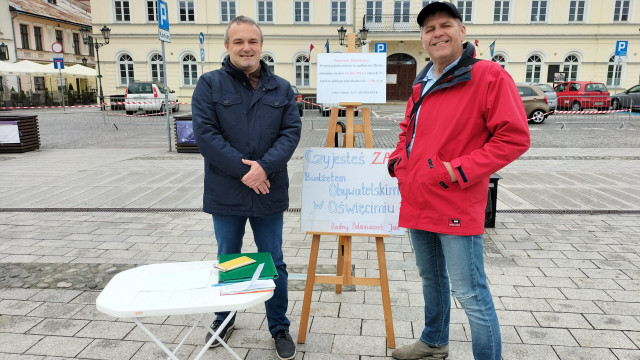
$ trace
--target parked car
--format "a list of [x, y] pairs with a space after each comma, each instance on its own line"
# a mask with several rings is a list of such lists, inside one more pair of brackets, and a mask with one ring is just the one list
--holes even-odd
[[296, 96], [296, 100], [299, 113], [300, 116], [302, 117], [304, 113], [304, 102], [301, 94], [297, 88], [298, 87], [291, 85], [293, 91]]
[[558, 102], [557, 106], [558, 110], [569, 109], [576, 111], [580, 111], [586, 108], [594, 108], [598, 110], [607, 110], [610, 106], [610, 94], [606, 87], [603, 83], [587, 81], [568, 81], [556, 85], [555, 88], [558, 98]]
[[537, 83], [531, 82], [529, 83], [524, 83], [526, 84], [533, 85], [539, 87], [543, 91], [547, 98], [548, 105], [551, 110], [555, 110], [557, 105], [557, 94], [551, 85], [543, 83]]
[[[125, 91], [125, 109], [127, 114], [132, 114], [138, 111], [153, 112], [164, 112], [166, 108], [165, 101], [165, 92], [163, 84], [158, 82], [141, 81], [130, 83]], [[174, 91], [167, 88], [169, 101], [173, 106], [173, 112], [179, 112], [179, 105]]]
[[611, 106], [613, 110], [623, 109], [640, 110], [640, 83], [626, 90], [622, 93], [615, 94], [611, 96]]
[[548, 116], [550, 110], [545, 93], [543, 92], [541, 88], [535, 85], [523, 84], [516, 84], [519, 93], [523, 101], [526, 113], [530, 123], [541, 124]]

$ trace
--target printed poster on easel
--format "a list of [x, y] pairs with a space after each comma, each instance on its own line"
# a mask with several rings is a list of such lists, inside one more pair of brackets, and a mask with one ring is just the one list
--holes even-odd
[[388, 158], [394, 149], [342, 148], [306, 148], [304, 154], [304, 172], [303, 176], [301, 226], [302, 231], [323, 232], [404, 235], [404, 229], [398, 227], [400, 196], [397, 180], [389, 176], [387, 169]]

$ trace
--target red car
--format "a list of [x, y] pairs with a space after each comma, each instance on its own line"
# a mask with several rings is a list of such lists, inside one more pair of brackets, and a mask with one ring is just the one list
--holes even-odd
[[598, 110], [607, 110], [610, 106], [610, 94], [605, 85], [602, 83], [586, 81], [569, 81], [558, 84], [554, 88], [557, 94], [557, 110], [567, 110], [580, 111], [586, 108], [594, 108]]

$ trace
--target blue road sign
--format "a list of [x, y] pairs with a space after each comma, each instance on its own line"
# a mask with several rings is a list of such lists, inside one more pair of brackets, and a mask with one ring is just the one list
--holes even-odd
[[200, 44], [204, 44], [204, 36], [203, 32], [200, 32], [199, 37]]
[[157, 0], [158, 15], [158, 25], [159, 29], [158, 30], [159, 40], [166, 42], [171, 42], [171, 37], [169, 29], [168, 8], [166, 1], [162, 0]]
[[204, 49], [200, 49], [201, 62], [204, 63], [205, 59], [205, 51]]
[[64, 62], [63, 58], [54, 58], [53, 61], [54, 69], [64, 69]]
[[615, 56], [626, 56], [627, 54], [628, 45], [628, 41], [617, 41], [616, 45]]
[[374, 46], [375, 52], [378, 53], [386, 53], [386, 49], [387, 45], [386, 43], [375, 43]]

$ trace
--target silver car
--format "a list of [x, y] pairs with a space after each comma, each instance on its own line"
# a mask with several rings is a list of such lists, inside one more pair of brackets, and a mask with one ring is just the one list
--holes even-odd
[[624, 91], [624, 92], [611, 95], [611, 106], [613, 110], [626, 109], [636, 110], [640, 110], [640, 84], [638, 84]]
[[549, 85], [544, 83], [525, 83], [527, 84], [536, 86], [542, 89], [543, 92], [545, 93], [550, 110], [555, 110], [557, 105], [557, 95], [555, 91], [552, 86]]

